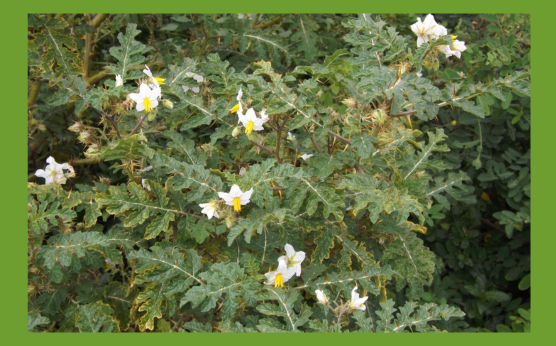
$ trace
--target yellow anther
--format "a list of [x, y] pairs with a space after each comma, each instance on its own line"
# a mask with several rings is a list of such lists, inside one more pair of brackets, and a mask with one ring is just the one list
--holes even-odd
[[283, 283], [283, 279], [282, 274], [277, 274], [275, 278], [275, 287], [284, 287]]
[[230, 111], [232, 113], [236, 113], [239, 109], [239, 103], [234, 106], [233, 107]]
[[234, 211], [238, 212], [242, 211], [241, 210], [240, 198], [239, 197], [235, 197], [233, 201], [234, 205]]
[[166, 80], [163, 78], [157, 77], [153, 78], [156, 80], [158, 84], [162, 85], [166, 84], [163, 82]]
[[144, 100], [144, 106], [146, 111], [149, 112], [152, 110], [152, 105], [150, 99], [147, 97], [145, 97]]
[[249, 135], [249, 133], [250, 135], [253, 129], [253, 122], [251, 121], [250, 120], [246, 126], [245, 133]]

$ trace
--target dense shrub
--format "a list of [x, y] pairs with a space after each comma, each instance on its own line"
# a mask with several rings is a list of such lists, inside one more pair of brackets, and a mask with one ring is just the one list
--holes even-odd
[[434, 34], [415, 24], [417, 16], [429, 25], [433, 16], [268, 14], [182, 15], [29, 15], [29, 331], [44, 331], [316, 332], [488, 331], [528, 331], [530, 327], [530, 172], [529, 16], [520, 15], [438, 15]]

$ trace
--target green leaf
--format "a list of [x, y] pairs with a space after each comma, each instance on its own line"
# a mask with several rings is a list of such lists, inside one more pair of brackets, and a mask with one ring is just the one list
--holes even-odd
[[373, 151], [373, 142], [377, 142], [376, 138], [370, 135], [364, 134], [356, 135], [351, 138], [351, 146], [357, 149], [357, 153], [360, 157], [364, 159], [368, 159]]
[[94, 302], [94, 303], [79, 306], [75, 325], [79, 328], [80, 332], [89, 332], [96, 333], [101, 331], [106, 333], [119, 331], [118, 326], [111, 316], [114, 311], [110, 306], [101, 302]]
[[117, 37], [120, 44], [119, 48], [112, 46], [109, 50], [110, 54], [120, 62], [116, 65], [112, 65], [108, 67], [114, 75], [121, 75], [124, 83], [128, 80], [137, 78], [143, 75], [139, 70], [139, 75], [135, 74], [135, 75], [128, 74], [132, 66], [142, 64], [145, 59], [141, 54], [146, 53], [148, 50], [145, 45], [135, 40], [135, 37], [142, 32], [136, 29], [137, 24], [131, 23], [127, 25], [125, 34], [120, 32]]
[[161, 306], [162, 302], [165, 298], [162, 292], [163, 284], [153, 283], [146, 286], [143, 292], [142, 292], [137, 296], [136, 303], [139, 307], [138, 310], [139, 312], [144, 311], [146, 312], [141, 318], [139, 325], [142, 331], [150, 330], [154, 330], [154, 318], [162, 318]]
[[42, 62], [43, 66], [50, 68], [59, 73], [64, 73], [66, 78], [72, 75], [77, 75], [82, 73], [82, 62], [79, 56], [77, 46], [73, 38], [64, 32], [69, 24], [63, 19], [52, 18], [43, 23], [39, 29], [44, 29], [34, 37], [37, 48], [43, 48], [45, 52], [42, 56]]
[[136, 134], [123, 139], [110, 142], [107, 147], [104, 147], [99, 156], [99, 158], [108, 161], [116, 160], [129, 161], [141, 158], [151, 158], [154, 154], [154, 150], [142, 143], [140, 143], [146, 139], [140, 134]]
[[50, 323], [50, 319], [46, 317], [40, 315], [40, 313], [35, 311], [35, 312], [28, 313], [28, 332], [34, 332], [38, 331], [34, 328], [37, 326], [44, 325]]
[[526, 275], [526, 276], [522, 278], [522, 279], [518, 285], [518, 288], [521, 290], [525, 290], [529, 288], [530, 288], [530, 279], [531, 275], [529, 274]]
[[129, 227], [144, 223], [151, 216], [156, 216], [148, 224], [144, 237], [147, 239], [152, 239], [162, 232], [168, 232], [169, 223], [175, 219], [176, 214], [185, 214], [184, 212], [172, 208], [166, 195], [167, 191], [154, 181], [148, 182], [156, 197], [155, 201], [151, 201], [149, 194], [140, 186], [131, 181], [127, 186], [123, 185], [117, 186], [110, 186], [109, 190], [105, 193], [96, 194], [96, 200], [98, 204], [106, 207], [107, 212], [118, 216], [125, 215], [124, 226]]

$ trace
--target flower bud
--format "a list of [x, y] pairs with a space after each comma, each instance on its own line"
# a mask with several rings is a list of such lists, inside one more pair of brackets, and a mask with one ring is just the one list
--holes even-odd
[[386, 121], [388, 117], [385, 112], [381, 109], [377, 109], [371, 113], [372, 121], [380, 124], [384, 124]]
[[228, 229], [234, 226], [235, 225], [235, 221], [233, 217], [228, 217], [225, 219], [226, 225]]
[[39, 123], [41, 124], [38, 124], [37, 129], [42, 132], [44, 132], [48, 129], [46, 127], [43, 123]]
[[90, 143], [92, 139], [91, 133], [88, 131], [82, 131], [78, 137], [78, 140], [83, 143], [86, 144]]
[[166, 99], [165, 98], [162, 102], [162, 104], [165, 108], [169, 109], [173, 109], [173, 104], [170, 100]]
[[329, 300], [326, 296], [322, 290], [316, 290], [315, 292], [317, 296], [319, 303], [323, 304], [327, 304]]
[[236, 137], [242, 132], [242, 128], [239, 126], [235, 128], [234, 129], [232, 133], [232, 137]]
[[350, 98], [352, 97], [345, 99], [341, 101], [343, 104], [350, 108], [357, 108], [357, 100], [354, 98]]
[[94, 144], [90, 145], [84, 155], [89, 158], [97, 158], [100, 153], [100, 148], [97, 144]]

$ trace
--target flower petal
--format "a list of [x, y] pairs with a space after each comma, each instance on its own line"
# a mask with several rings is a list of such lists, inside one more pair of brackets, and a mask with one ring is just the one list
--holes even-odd
[[140, 94], [136, 93], [132, 93], [128, 94], [128, 97], [135, 102], [142, 102], [143, 99]]
[[251, 188], [251, 189], [243, 193], [241, 197], [240, 195], [240, 204], [243, 205], [244, 205], [250, 202], [250, 198], [253, 192], [253, 188]]
[[234, 197], [230, 196], [230, 194], [223, 192], [218, 192], [218, 196], [225, 201], [226, 204], [229, 205], [233, 206], [233, 201]]
[[46, 172], [42, 169], [40, 169], [36, 171], [35, 174], [36, 177], [46, 178]]
[[245, 115], [245, 119], [247, 119], [247, 121], [251, 121], [256, 122], [254, 121], [258, 120], [258, 119], [255, 112], [253, 108], [249, 108], [246, 113]]
[[236, 197], [240, 197], [244, 194], [243, 193], [237, 184], [234, 184], [231, 188], [229, 195], [234, 198]]
[[296, 252], [295, 251], [292, 245], [288, 244], [286, 244], [284, 248], [288, 257], [290, 258], [295, 257]]
[[146, 84], [145, 85], [144, 83], [139, 86], [140, 94], [144, 99], [144, 97], [148, 97], [150, 96], [152, 91], [150, 87]]
[[301, 251], [297, 252], [296, 251], [294, 258], [292, 259], [296, 262], [301, 263], [304, 261], [305, 257], [305, 252]]

